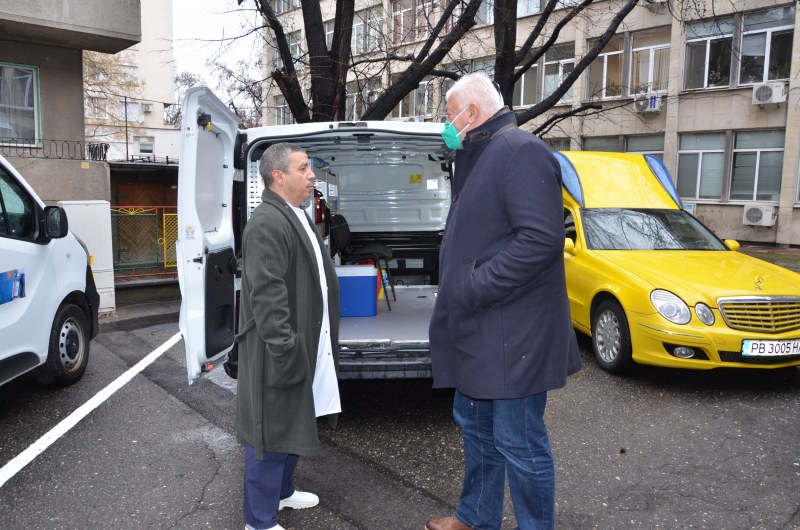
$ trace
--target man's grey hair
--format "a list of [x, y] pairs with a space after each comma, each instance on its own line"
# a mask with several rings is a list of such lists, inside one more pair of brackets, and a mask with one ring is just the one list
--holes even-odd
[[270, 188], [273, 182], [272, 170], [277, 169], [285, 173], [289, 171], [289, 157], [292, 153], [299, 152], [304, 152], [304, 150], [295, 144], [283, 142], [272, 145], [266, 149], [261, 158], [259, 165], [259, 172], [264, 182], [265, 187]]
[[489, 114], [493, 114], [499, 110], [504, 106], [504, 102], [493, 81], [485, 72], [474, 72], [461, 77], [446, 93], [446, 99], [449, 99], [452, 94], [456, 93], [459, 101], [462, 105], [470, 102], [474, 102]]

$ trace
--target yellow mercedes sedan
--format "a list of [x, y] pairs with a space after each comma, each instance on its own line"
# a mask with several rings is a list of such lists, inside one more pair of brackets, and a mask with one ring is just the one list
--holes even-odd
[[800, 274], [738, 252], [739, 244], [733, 240], [723, 241], [685, 209], [663, 161], [653, 155], [589, 152], [558, 152], [564, 186], [565, 266], [572, 321], [577, 330], [591, 336], [594, 354], [599, 365], [610, 373], [626, 373], [635, 363], [687, 369], [738, 368], [776, 368], [800, 365]]

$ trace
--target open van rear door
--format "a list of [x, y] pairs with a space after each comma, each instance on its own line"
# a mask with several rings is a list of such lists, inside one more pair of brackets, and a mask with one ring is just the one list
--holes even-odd
[[176, 243], [178, 276], [182, 298], [179, 325], [185, 343], [187, 375], [190, 384], [211, 367], [213, 362], [228, 353], [233, 348], [235, 331], [235, 289], [234, 282], [237, 266], [234, 245], [232, 206], [232, 195], [234, 175], [234, 148], [239, 120], [210, 90], [203, 86], [187, 90], [182, 109], [181, 141], [178, 186], [178, 239]]

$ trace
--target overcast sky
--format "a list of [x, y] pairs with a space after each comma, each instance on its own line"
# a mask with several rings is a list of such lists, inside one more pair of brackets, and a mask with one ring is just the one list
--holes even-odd
[[[242, 35], [248, 25], [248, 18], [255, 19], [254, 3], [244, 14], [234, 0], [173, 0], [173, 33], [174, 43], [173, 52], [178, 72], [187, 71], [203, 75], [208, 70], [204, 63], [209, 59], [218, 60], [233, 66], [238, 60], [260, 52], [253, 38], [238, 39], [235, 44], [230, 44], [229, 39]], [[215, 83], [206, 76], [207, 84], [213, 88]], [[244, 5], [252, 4], [252, 0], [247, 0]]]

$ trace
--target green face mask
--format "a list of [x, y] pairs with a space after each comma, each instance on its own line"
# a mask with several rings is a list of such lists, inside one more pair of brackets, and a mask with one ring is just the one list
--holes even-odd
[[440, 133], [448, 148], [455, 150], [460, 149], [462, 145], [461, 138], [461, 133], [468, 128], [470, 124], [468, 124], [459, 132], [452, 123], [469, 107], [465, 107], [454, 117], [452, 121], [447, 121], [446, 120], [444, 130]]

